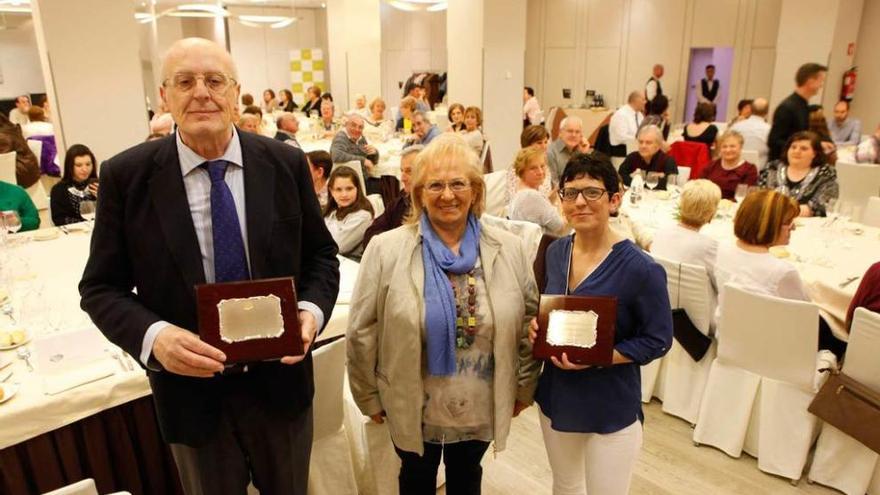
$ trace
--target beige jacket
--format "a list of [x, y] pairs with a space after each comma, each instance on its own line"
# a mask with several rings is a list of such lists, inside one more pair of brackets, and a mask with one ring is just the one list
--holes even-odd
[[[422, 421], [424, 395], [422, 377], [424, 318], [424, 269], [419, 225], [404, 226], [377, 236], [369, 244], [363, 257], [350, 305], [347, 339], [348, 372], [352, 395], [363, 414], [372, 415], [385, 411], [393, 442], [400, 449], [423, 454]], [[540, 364], [533, 360], [527, 331], [529, 322], [537, 313], [538, 294], [533, 274], [520, 240], [508, 232], [482, 224], [481, 228], [480, 253], [490, 307], [494, 322], [494, 438], [496, 451], [504, 449], [511, 422], [514, 402], [532, 403]]]

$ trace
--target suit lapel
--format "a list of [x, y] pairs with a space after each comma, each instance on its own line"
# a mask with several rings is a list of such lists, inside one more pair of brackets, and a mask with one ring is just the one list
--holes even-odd
[[172, 135], [154, 157], [157, 166], [149, 180], [149, 196], [159, 221], [159, 225], [172, 256], [188, 285], [193, 286], [206, 282], [201, 254], [192, 218], [180, 168], [175, 139]]
[[260, 142], [245, 132], [239, 132], [244, 170], [244, 181], [248, 246], [252, 279], [266, 278], [266, 262], [269, 251], [274, 209], [275, 179], [275, 165], [264, 158], [266, 150]]

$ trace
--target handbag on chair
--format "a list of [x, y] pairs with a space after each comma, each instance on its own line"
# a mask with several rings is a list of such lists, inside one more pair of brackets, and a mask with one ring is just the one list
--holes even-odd
[[880, 398], [880, 392], [874, 390], [835, 369], [823, 369], [831, 373], [829, 378], [816, 395], [808, 408], [809, 412], [856, 440], [875, 452], [880, 453]]

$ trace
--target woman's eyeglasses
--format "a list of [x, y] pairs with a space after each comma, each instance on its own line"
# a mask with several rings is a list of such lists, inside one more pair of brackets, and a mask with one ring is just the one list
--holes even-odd
[[582, 195], [586, 201], [597, 201], [608, 191], [602, 188], [594, 187], [577, 188], [571, 187], [564, 187], [559, 192], [559, 196], [562, 201], [569, 202], [576, 201], [578, 195]]
[[439, 181], [434, 181], [426, 183], [424, 187], [427, 192], [434, 194], [442, 194], [448, 186], [453, 193], [460, 193], [470, 189], [470, 184], [467, 180], [461, 179], [455, 179], [447, 182]]

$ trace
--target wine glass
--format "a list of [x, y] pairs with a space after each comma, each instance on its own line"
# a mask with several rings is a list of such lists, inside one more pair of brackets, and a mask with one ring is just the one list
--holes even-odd
[[80, 216], [87, 221], [91, 221], [95, 219], [96, 213], [96, 202], [92, 200], [87, 200], [85, 199], [80, 202]]
[[16, 211], [12, 210], [2, 211], [2, 215], [4, 220], [6, 232], [13, 234], [19, 231], [22, 227], [21, 220], [19, 215]]
[[647, 172], [645, 184], [652, 192], [658, 186], [661, 178], [663, 174], [659, 172]]
[[748, 184], [741, 183], [736, 186], [734, 197], [737, 203], [741, 203], [749, 193], [749, 188]]

